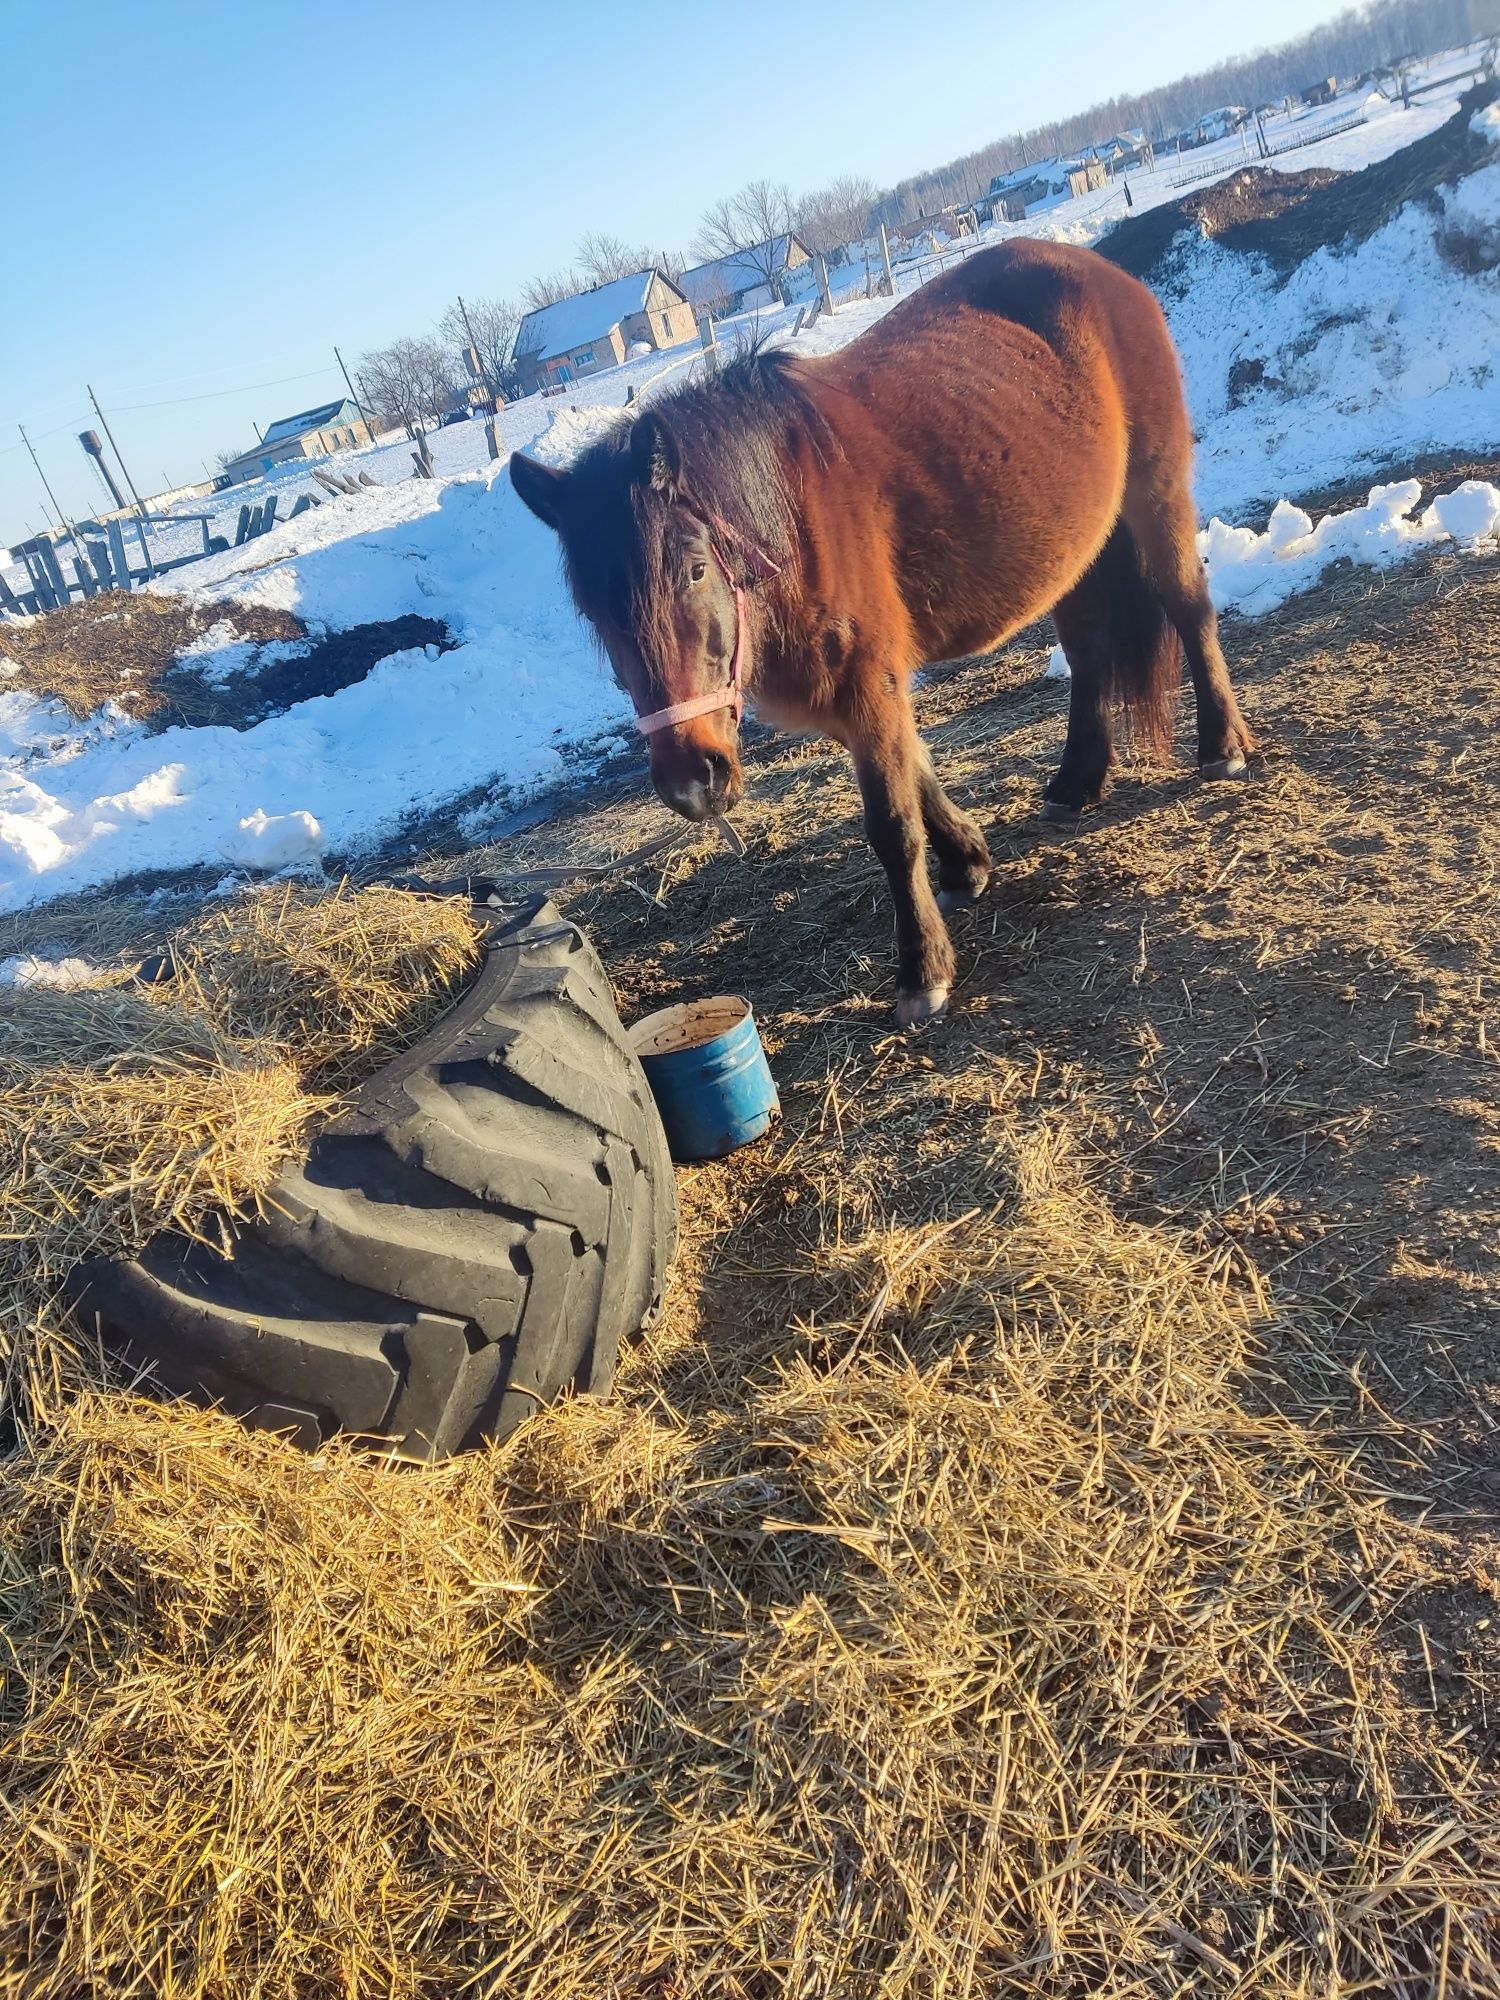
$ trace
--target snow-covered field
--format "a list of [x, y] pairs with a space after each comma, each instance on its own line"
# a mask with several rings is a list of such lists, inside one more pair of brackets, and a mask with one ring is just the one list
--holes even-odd
[[[628, 709], [582, 632], [560, 580], [553, 540], [521, 506], [488, 456], [483, 425], [470, 423], [435, 434], [436, 480], [414, 480], [406, 441], [339, 458], [339, 470], [366, 470], [377, 485], [286, 519], [309, 475], [296, 468], [247, 491], [255, 500], [277, 491], [283, 523], [258, 541], [172, 573], [159, 588], [296, 611], [316, 633], [415, 612], [445, 622], [455, 649], [393, 655], [362, 681], [245, 729], [176, 727], [156, 736], [109, 710], [84, 722], [5, 684], [0, 625], [0, 909], [136, 873], [207, 865], [228, 872], [302, 866], [388, 842], [435, 807], [472, 795], [475, 835], [511, 806], [576, 774], [629, 730]], [[1261, 520], [1264, 531], [1214, 518], [1201, 540], [1216, 600], [1254, 612], [1308, 586], [1338, 556], [1383, 563], [1440, 540], [1476, 547], [1500, 533], [1500, 492], [1477, 484], [1415, 516], [1416, 482], [1376, 487], [1366, 507], [1319, 523], [1276, 499], [1361, 473], [1400, 469], [1421, 454], [1500, 448], [1500, 271], [1463, 269], [1444, 252], [1450, 232], [1484, 243], [1500, 230], [1500, 157], [1494, 153], [1432, 207], [1412, 204], [1357, 248], [1317, 251], [1283, 282], [1264, 264], [1180, 237], [1164, 300], [1180, 349], [1200, 446], [1199, 490], [1205, 513]], [[700, 364], [692, 349], [638, 361], [573, 386], [565, 398], [530, 398], [504, 411], [502, 442], [560, 463], [619, 413], [629, 387], [646, 396]], [[1276, 167], [1357, 166], [1411, 142], [1452, 114], [1453, 98], [1441, 94], [1409, 112], [1384, 107], [1350, 132], [1275, 160]], [[1124, 196], [1113, 189], [1058, 206], [1024, 232], [1089, 243], [1121, 215]], [[891, 302], [847, 297], [839, 312], [797, 336], [798, 350], [816, 355], [858, 336]], [[1177, 197], [1175, 161], [1131, 180], [1137, 210]], [[1247, 162], [1239, 140], [1193, 155], [1195, 168], [1213, 152], [1227, 174]], [[241, 663], [234, 632], [224, 631], [209, 668]], [[789, 335], [792, 312], [764, 315], [762, 330]], [[906, 292], [935, 266], [902, 275]], [[863, 290], [862, 263], [845, 281]]]

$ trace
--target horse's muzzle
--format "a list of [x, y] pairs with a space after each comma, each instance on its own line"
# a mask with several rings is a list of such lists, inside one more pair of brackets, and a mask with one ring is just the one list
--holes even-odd
[[652, 770], [655, 786], [664, 803], [690, 821], [698, 822], [727, 813], [736, 804], [743, 793], [743, 782], [737, 759], [727, 751], [684, 746], [684, 750]]

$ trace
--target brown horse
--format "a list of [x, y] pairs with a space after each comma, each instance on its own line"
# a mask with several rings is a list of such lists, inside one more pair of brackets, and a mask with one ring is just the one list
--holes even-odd
[[744, 694], [770, 718], [832, 735], [853, 753], [870, 841], [891, 880], [899, 955], [898, 1018], [908, 1025], [942, 1013], [954, 974], [954, 950], [925, 870], [925, 840], [935, 848], [943, 908], [975, 900], [992, 866], [980, 827], [947, 798], [914, 725], [908, 683], [922, 664], [987, 650], [1050, 609], [1072, 672], [1069, 726], [1061, 764], [1045, 790], [1045, 816], [1071, 819], [1101, 794], [1112, 759], [1110, 705], [1122, 702], [1146, 744], [1165, 746], [1183, 651], [1196, 693], [1199, 768], [1205, 777], [1240, 775], [1254, 746], [1231, 690], [1195, 540], [1190, 429], [1170, 333], [1150, 291], [1093, 252], [1020, 239], [977, 255], [904, 301], [841, 352], [813, 361], [765, 351], [665, 398], [560, 472], [514, 454], [509, 469], [519, 497], [560, 536], [571, 591], [636, 707], [661, 798], [691, 820], [727, 811], [743, 793], [737, 731]]

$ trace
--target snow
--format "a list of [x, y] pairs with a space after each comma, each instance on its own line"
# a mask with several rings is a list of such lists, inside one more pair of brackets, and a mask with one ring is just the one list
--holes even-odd
[[1500, 101], [1496, 101], [1478, 110], [1470, 117], [1470, 131], [1488, 144], [1500, 144]]
[[1312, 587], [1331, 565], [1342, 558], [1362, 566], [1385, 567], [1424, 548], [1452, 541], [1472, 550], [1493, 542], [1500, 529], [1500, 487], [1471, 479], [1412, 518], [1421, 496], [1420, 481], [1412, 479], [1373, 487], [1364, 505], [1326, 516], [1315, 526], [1307, 513], [1283, 499], [1274, 507], [1263, 533], [1213, 518], [1198, 539], [1215, 605], [1255, 615], [1272, 609], [1295, 593]]
[[324, 849], [324, 834], [318, 820], [304, 809], [271, 816], [258, 808], [239, 822], [237, 835], [228, 845], [228, 858], [245, 867], [274, 872], [282, 872], [316, 862]]
[[54, 958], [32, 954], [7, 957], [0, 964], [0, 985], [20, 989], [46, 988], [68, 990], [95, 985], [104, 976], [99, 968], [77, 955]]
[[[19, 692], [0, 695], [0, 723], [19, 752], [0, 761], [0, 908], [75, 890], [125, 873], [221, 864], [275, 870], [377, 843], [435, 805], [472, 792], [488, 795], [495, 812], [555, 785], [630, 724], [631, 711], [583, 634], [560, 580], [554, 540], [492, 473], [451, 482], [419, 481], [373, 490], [306, 515], [262, 540], [177, 573], [167, 582], [201, 595], [294, 608], [316, 629], [419, 612], [444, 620], [459, 644], [433, 661], [422, 647], [395, 653], [354, 686], [302, 702], [247, 729], [174, 727], [154, 736], [122, 716], [103, 729], [79, 723]], [[586, 419], [564, 412], [542, 450], [575, 449]]]
[[1197, 489], [1203, 511], [1241, 509], [1291, 488], [1310, 488], [1421, 456], [1450, 451], [1477, 452], [1500, 444], [1500, 269], [1468, 273], [1444, 253], [1448, 232], [1482, 237], [1500, 227], [1500, 162], [1495, 161], [1440, 194], [1441, 212], [1410, 203], [1362, 244], [1321, 249], [1283, 279], [1269, 265], [1210, 243], [1181, 237], [1163, 300], [1183, 364], [1199, 446]]

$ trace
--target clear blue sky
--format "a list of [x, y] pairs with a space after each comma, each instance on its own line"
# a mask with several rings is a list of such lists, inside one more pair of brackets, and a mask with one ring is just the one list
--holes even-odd
[[572, 0], [568, 5], [486, 4], [476, 0], [79, 0], [0, 0], [0, 180], [8, 211], [0, 310], [0, 542], [44, 521], [37, 480], [15, 428], [25, 422], [63, 506], [87, 513], [101, 498], [74, 434], [94, 424], [84, 385], [92, 383], [142, 492], [199, 477], [218, 449], [253, 444], [252, 426], [343, 391], [333, 360], [427, 328], [456, 294], [507, 294], [537, 271], [567, 264], [579, 235], [592, 228], [670, 249], [686, 249], [705, 205], [760, 174], [806, 189], [846, 169], [887, 184], [1007, 133], [1288, 37], [1337, 12], [1345, 0], [1264, 0], [1248, 11], [1190, 0], [960, 0], [929, 8], [883, 0], [765, 0], [729, 8], [710, 0]]

